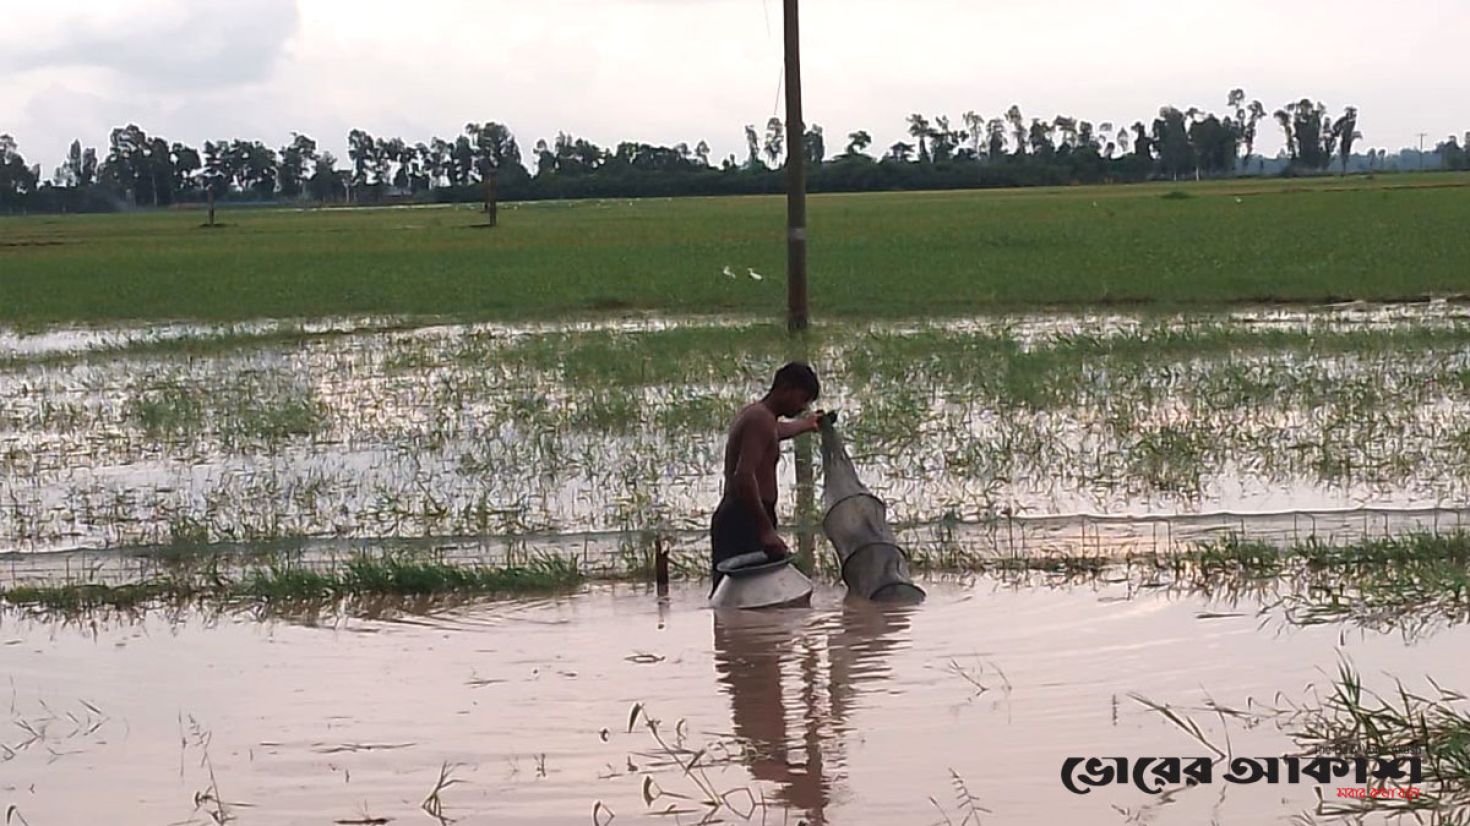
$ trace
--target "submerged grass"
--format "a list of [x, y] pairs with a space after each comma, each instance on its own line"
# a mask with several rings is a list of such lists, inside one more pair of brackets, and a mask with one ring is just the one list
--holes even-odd
[[197, 602], [260, 604], [321, 601], [373, 596], [423, 596], [465, 594], [491, 595], [550, 592], [575, 587], [586, 579], [575, 559], [541, 556], [519, 565], [501, 567], [473, 566], [401, 556], [373, 557], [357, 556], [338, 569], [321, 570], [283, 563], [249, 569], [239, 576], [222, 572], [217, 558], [197, 569], [188, 569], [129, 584], [85, 583], [17, 586], [0, 591], [0, 602], [20, 607], [67, 614], [101, 608], [134, 609], [153, 605]]
[[[1312, 540], [1283, 547], [1230, 536], [1180, 551], [1113, 555], [1101, 552], [1010, 554], [973, 551], [952, 543], [914, 546], [909, 549], [909, 567], [919, 576], [980, 575], [1019, 585], [1044, 583], [1129, 582], [1150, 587], [1176, 587], [1210, 595], [1253, 595], [1262, 605], [1262, 613], [1280, 611], [1294, 625], [1348, 622], [1409, 630], [1433, 622], [1456, 624], [1470, 622], [1470, 533], [1416, 534], [1337, 545]], [[66, 612], [200, 601], [253, 604], [340, 600], [366, 596], [425, 596], [556, 591], [590, 581], [652, 583], [658, 555], [667, 554], [674, 579], [698, 581], [708, 578], [708, 557], [702, 543], [680, 544], [675, 536], [630, 529], [614, 553], [592, 566], [578, 556], [522, 553], [514, 563], [492, 566], [399, 552], [382, 556], [357, 555], [338, 565], [307, 563], [283, 556], [228, 566], [223, 557], [206, 552], [176, 557], [157, 574], [133, 583], [111, 585], [87, 582], [16, 586], [0, 592], [0, 603]], [[840, 583], [840, 567], [830, 550], [819, 550], [808, 572], [819, 580]]]
[[1470, 713], [1466, 707], [1467, 696], [1429, 681], [1435, 690], [1428, 696], [1411, 691], [1398, 681], [1392, 695], [1386, 698], [1364, 687], [1361, 675], [1345, 660], [1325, 697], [1318, 696], [1306, 704], [1288, 709], [1289, 729], [1294, 740], [1310, 754], [1331, 757], [1358, 756], [1420, 759], [1426, 784], [1423, 795], [1413, 800], [1389, 797], [1369, 798], [1353, 805], [1323, 803], [1321, 815], [1343, 816], [1375, 810], [1445, 813], [1455, 818], [1441, 823], [1465, 823], [1470, 804]]
[[1426, 635], [1440, 628], [1470, 623], [1470, 533], [1423, 533], [1337, 544], [1309, 540], [1284, 546], [1230, 536], [1186, 550], [1114, 556], [1102, 553], [997, 555], [971, 553], [950, 544], [911, 552], [910, 563], [916, 571], [938, 575], [958, 572], [984, 575], [1018, 586], [1096, 582], [1127, 582], [1146, 587], [1170, 587], [1234, 602], [1245, 597], [1258, 604], [1261, 616], [1279, 616], [1289, 625], [1351, 624], [1384, 632], [1397, 631], [1408, 637]]
[[[1273, 702], [1263, 703], [1251, 698], [1242, 707], [1230, 708], [1209, 697], [1203, 706], [1188, 709], [1157, 702], [1135, 693], [1129, 696], [1214, 753], [1220, 761], [1231, 759], [1229, 724], [1236, 723], [1249, 728], [1268, 722], [1287, 733], [1300, 751], [1290, 757], [1340, 759], [1342, 772], [1327, 788], [1317, 787], [1318, 803], [1313, 811], [1298, 813], [1291, 823], [1361, 822], [1369, 814], [1440, 826], [1464, 826], [1470, 807], [1470, 711], [1465, 693], [1443, 687], [1430, 678], [1431, 692], [1414, 692], [1398, 679], [1387, 697], [1367, 688], [1357, 669], [1344, 658], [1324, 691], [1309, 684], [1306, 698], [1296, 703], [1279, 691]], [[1351, 760], [1366, 759], [1367, 788], [1357, 787], [1360, 797], [1328, 796], [1332, 787], [1353, 788]], [[1219, 718], [1226, 748], [1221, 750], [1189, 713]], [[1409, 759], [1417, 759], [1422, 771], [1422, 782], [1412, 778]]]
[[186, 377], [179, 377], [137, 390], [128, 405], [127, 416], [151, 439], [193, 438], [213, 432], [227, 446], [232, 448], [248, 442], [276, 442], [293, 437], [315, 435], [327, 427], [328, 409], [302, 381], [279, 373], [245, 372], [218, 383], [191, 381]]

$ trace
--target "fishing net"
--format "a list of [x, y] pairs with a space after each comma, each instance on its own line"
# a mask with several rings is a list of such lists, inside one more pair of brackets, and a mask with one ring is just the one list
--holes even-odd
[[912, 582], [906, 553], [899, 544], [887, 520], [885, 503], [869, 491], [859, 478], [835, 424], [835, 417], [828, 417], [822, 424], [821, 434], [824, 483], [823, 505], [825, 512], [823, 529], [840, 558], [842, 577], [850, 592], [874, 601], [887, 602], [911, 602], [923, 600], [926, 593]]

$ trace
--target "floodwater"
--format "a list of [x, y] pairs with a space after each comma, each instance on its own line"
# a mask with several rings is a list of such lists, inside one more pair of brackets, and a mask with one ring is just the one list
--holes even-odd
[[[1155, 797], [1126, 784], [1073, 795], [1060, 781], [1068, 757], [1272, 756], [1297, 750], [1276, 707], [1317, 697], [1347, 658], [1374, 688], [1465, 685], [1465, 612], [1459, 595], [1358, 600], [1339, 582], [1252, 581], [1248, 587], [1105, 572], [1088, 578], [1023, 573], [1013, 578], [928, 581], [929, 603], [893, 611], [850, 604], [824, 584], [811, 610], [728, 615], [707, 610], [698, 580], [662, 601], [640, 587], [598, 585], [558, 598], [341, 605], [266, 615], [181, 609], [59, 617], [0, 608], [0, 801], [9, 822], [158, 824], [577, 823], [1284, 823], [1317, 807], [1316, 785], [1214, 784]], [[326, 567], [358, 553], [404, 552], [479, 565], [549, 553], [624, 572], [653, 538], [693, 571], [702, 570], [724, 426], [734, 407], [758, 393], [784, 346], [740, 320], [630, 319], [570, 324], [410, 324], [392, 319], [0, 333], [0, 584], [144, 580], [171, 566], [222, 558], [224, 572], [266, 559]], [[1108, 342], [1200, 324], [1123, 315], [1053, 315], [854, 327], [820, 344], [826, 387], [863, 479], [888, 504], [901, 541], [917, 557], [1167, 554], [1230, 535], [1285, 543], [1460, 530], [1470, 521], [1470, 322], [1464, 305], [1442, 303], [1237, 313], [1207, 321], [1232, 346], [1107, 360]], [[670, 341], [704, 348], [653, 379], [637, 374], [637, 347], [684, 358]], [[785, 497], [780, 518], [831, 564], [796, 496]], [[1209, 747], [1134, 697], [1135, 693], [1195, 720]], [[954, 368], [965, 358], [989, 359], [1014, 375]], [[1314, 350], [1319, 334], [1378, 337]], [[656, 338], [714, 324], [728, 329], [707, 338]], [[790, 454], [781, 467], [783, 491], [796, 483]]]
[[1317, 806], [1316, 783], [1236, 785], [1222, 781], [1160, 797], [1114, 785], [1080, 796], [1063, 789], [1060, 771], [1067, 757], [1209, 757], [1208, 748], [1129, 695], [1168, 704], [1195, 721], [1211, 744], [1236, 756], [1267, 757], [1295, 751], [1273, 718], [1255, 724], [1197, 709], [1208, 703], [1255, 712], [1284, 698], [1303, 703], [1349, 659], [1372, 688], [1392, 689], [1385, 672], [1419, 688], [1427, 676], [1453, 687], [1468, 677], [1463, 624], [1417, 633], [1340, 624], [1297, 627], [1250, 597], [1228, 599], [1122, 585], [1015, 589], [981, 581], [925, 583], [932, 596], [926, 605], [897, 609], [844, 603], [840, 591], [822, 588], [810, 610], [726, 614], [705, 609], [701, 587], [679, 588], [663, 603], [642, 588], [599, 586], [568, 597], [475, 602], [416, 614], [386, 612], [375, 617], [267, 619], [185, 613], [82, 617], [66, 622], [0, 612], [0, 705], [10, 717], [0, 731], [0, 801], [34, 824], [436, 822], [422, 807], [443, 776], [439, 815], [460, 824], [697, 823], [971, 823], [971, 803], [984, 823], [1283, 824]]
[[[363, 540], [699, 532], [717, 498], [722, 434], [732, 410], [761, 391], [782, 354], [779, 336], [741, 326], [741, 320], [630, 319], [562, 324], [411, 324], [386, 318], [213, 327], [93, 328], [29, 334], [0, 332], [0, 553], [311, 540]], [[918, 532], [1036, 524], [1039, 530], [1115, 520], [1274, 514], [1457, 511], [1470, 499], [1470, 329], [1463, 304], [1441, 303], [1264, 311], [1172, 320], [1123, 315], [1057, 315], [963, 319], [927, 324], [874, 324], [833, 332], [815, 357], [827, 378], [824, 404], [844, 411], [843, 429], [866, 482], [890, 504], [893, 520]], [[1108, 340], [1204, 325], [1244, 336], [1242, 348], [1116, 363], [1071, 351], [1063, 365], [999, 359], [1014, 375], [954, 372], [975, 350], [1062, 348], [1079, 336]], [[1309, 352], [1318, 334], [1411, 335], [1440, 330], [1441, 338], [1422, 346], [1382, 339], [1356, 350]], [[658, 335], [704, 327], [731, 328], [704, 341], [685, 366]], [[626, 369], [640, 347], [662, 353], [654, 367], [676, 377], [645, 381]], [[1250, 335], [1297, 333], [1292, 347], [1250, 346]], [[903, 343], [927, 333], [948, 336], [927, 350]], [[1068, 381], [1065, 399], [1032, 371]], [[794, 482], [794, 462], [782, 462], [783, 486]], [[797, 516], [787, 498], [782, 521]]]

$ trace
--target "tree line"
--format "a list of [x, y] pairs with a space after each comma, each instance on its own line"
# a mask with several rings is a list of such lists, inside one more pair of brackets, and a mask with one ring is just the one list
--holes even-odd
[[[508, 200], [770, 193], [784, 191], [788, 140], [782, 120], [773, 117], [762, 129], [745, 127], [745, 155], [714, 160], [707, 142], [662, 146], [627, 141], [609, 149], [566, 133], [536, 143], [526, 157], [512, 131], [500, 122], [468, 123], [455, 138], [413, 142], [351, 130], [345, 162], [300, 133], [282, 148], [240, 139], [205, 142], [201, 149], [151, 135], [133, 124], [113, 129], [103, 152], [74, 140], [63, 163], [49, 176], [25, 162], [13, 138], [0, 134], [0, 208], [9, 211], [97, 211], [133, 207], [161, 207], [210, 199], [370, 204], [403, 201], [474, 201], [482, 198], [485, 179], [493, 174], [500, 196]], [[851, 132], [837, 153], [819, 124], [808, 129], [802, 143], [812, 191], [861, 191], [929, 188], [940, 189], [1115, 182], [1265, 174], [1268, 160], [1254, 151], [1261, 129], [1276, 125], [1284, 139], [1284, 150], [1270, 162], [1272, 174], [1317, 174], [1335, 167], [1345, 173], [1361, 139], [1356, 108], [1349, 106], [1334, 117], [1322, 103], [1305, 98], [1271, 111], [1238, 88], [1229, 93], [1223, 113], [1164, 106], [1150, 122], [1096, 123], [1071, 117], [1027, 118], [1017, 105], [988, 120], [972, 110], [959, 117], [910, 115], [905, 139], [879, 150], [868, 131]], [[1435, 148], [1443, 167], [1468, 169], [1469, 132], [1463, 147], [1453, 136]], [[1367, 168], [1386, 163], [1386, 153], [1379, 149], [1366, 155]]]

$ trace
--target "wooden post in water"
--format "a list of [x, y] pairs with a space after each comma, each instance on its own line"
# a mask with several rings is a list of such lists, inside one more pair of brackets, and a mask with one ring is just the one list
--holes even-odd
[[785, 57], [787, 117], [785, 127], [787, 136], [788, 236], [788, 328], [793, 332], [805, 331], [809, 323], [807, 279], [807, 223], [805, 157], [805, 128], [803, 123], [798, 0], [785, 0]]
[[656, 534], [655, 539], [655, 576], [658, 597], [667, 597], [669, 592], [670, 575], [669, 566], [670, 562], [667, 548], [665, 547], [662, 534]]

